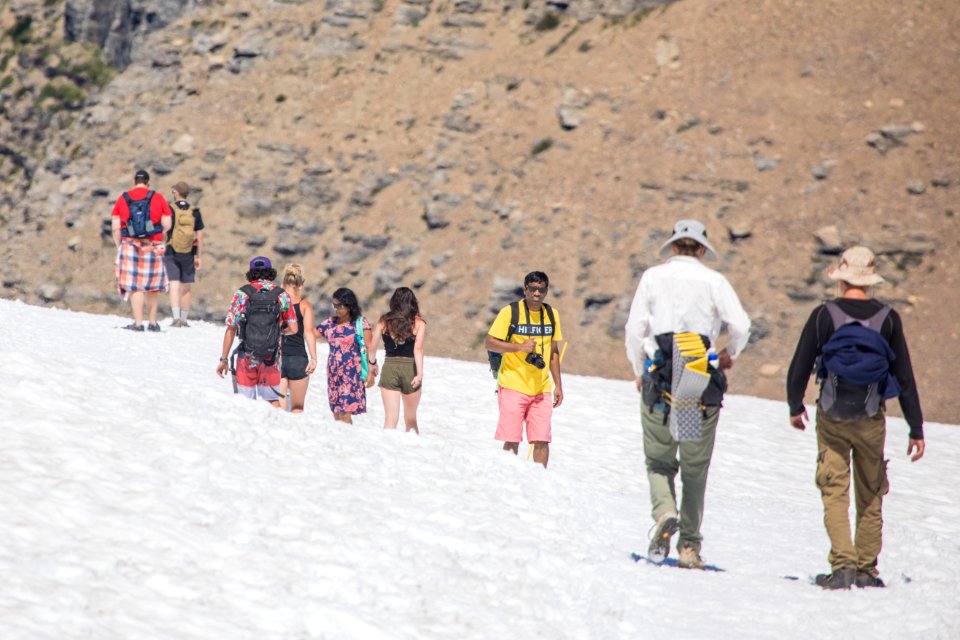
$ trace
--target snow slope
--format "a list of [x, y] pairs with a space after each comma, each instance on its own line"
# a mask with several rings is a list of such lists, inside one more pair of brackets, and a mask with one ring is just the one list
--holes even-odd
[[650, 521], [636, 393], [629, 381], [566, 376], [566, 403], [556, 412], [550, 470], [502, 452], [493, 438], [497, 406], [486, 364], [427, 358], [419, 436], [382, 431], [379, 393], [371, 394], [371, 413], [349, 427], [334, 422], [327, 411], [324, 375], [314, 375], [305, 415], [294, 416], [233, 395], [229, 382], [215, 377], [222, 327], [210, 324], [146, 335], [118, 330], [128, 319], [53, 310], [0, 300], [0, 528], [0, 639], [597, 638], [958, 638], [960, 503], [951, 488], [960, 452], [960, 428], [927, 424], [928, 454], [916, 465], [907, 461], [907, 425], [895, 418], [888, 425], [891, 490], [885, 505], [885, 545], [880, 567], [889, 589], [826, 593], [805, 583], [808, 575], [825, 570], [828, 547], [814, 475], [815, 434], [788, 428], [785, 404], [731, 395], [721, 419], [708, 493], [703, 557], [725, 572], [694, 572], [633, 562], [630, 552], [645, 552]]

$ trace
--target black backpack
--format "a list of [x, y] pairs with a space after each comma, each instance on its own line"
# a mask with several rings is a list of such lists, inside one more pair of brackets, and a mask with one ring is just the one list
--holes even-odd
[[[510, 304], [511, 315], [511, 319], [507, 334], [503, 341], [510, 342], [512, 336], [515, 332], [519, 321], [519, 309], [520, 301], [516, 301]], [[502, 363], [503, 354], [501, 353], [487, 350], [487, 352], [490, 369], [494, 378], [497, 380]], [[552, 308], [546, 303], [541, 303], [545, 310], [551, 326], [555, 326], [555, 320]]]
[[261, 361], [275, 362], [278, 356], [281, 334], [280, 323], [282, 310], [279, 298], [284, 290], [280, 287], [259, 290], [249, 283], [239, 289], [248, 295], [244, 318], [240, 321], [238, 331], [240, 342], [238, 351], [252, 356]]
[[126, 230], [128, 237], [137, 238], [149, 238], [160, 231], [160, 227], [156, 226], [152, 221], [150, 213], [151, 209], [151, 200], [155, 192], [151, 190], [147, 194], [145, 198], [140, 200], [132, 200], [128, 192], [124, 192], [123, 197], [127, 204], [130, 214], [126, 226]]

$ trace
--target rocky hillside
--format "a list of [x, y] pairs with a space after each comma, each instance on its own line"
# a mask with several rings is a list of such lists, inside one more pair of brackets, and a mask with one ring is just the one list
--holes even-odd
[[[722, 255], [718, 267], [732, 280], [755, 323], [754, 341], [733, 372], [732, 390], [781, 398], [786, 367], [802, 323], [818, 300], [832, 293], [821, 273], [843, 246], [864, 241], [879, 253], [890, 284], [878, 292], [903, 312], [928, 418], [955, 422], [960, 404], [946, 374], [960, 356], [957, 323], [960, 233], [960, 85], [953, 80], [960, 67], [960, 4], [950, 0], [862, 0], [786, 3], [771, 0], [591, 1], [392, 0], [242, 1], [35, 0], [0, 8], [6, 66], [0, 79], [0, 106], [20, 115], [1, 132], [0, 295], [85, 310], [121, 311], [113, 289], [113, 247], [103, 228], [113, 201], [130, 183], [135, 166], [147, 167], [162, 193], [179, 179], [193, 184], [208, 227], [208, 258], [197, 290], [197, 312], [218, 320], [252, 253], [301, 262], [308, 271], [310, 297], [322, 301], [338, 286], [354, 287], [374, 316], [395, 285], [416, 286], [429, 322], [430, 353], [482, 360], [481, 341], [496, 308], [509, 300], [526, 270], [545, 270], [570, 343], [564, 367], [574, 372], [614, 377], [630, 375], [622, 347], [622, 328], [635, 284], [678, 217], [702, 219]], [[56, 110], [42, 88], [60, 78], [51, 58], [24, 52], [46, 46], [91, 52], [123, 72], [81, 86], [84, 95]], [[45, 30], [24, 43], [25, 16]]]

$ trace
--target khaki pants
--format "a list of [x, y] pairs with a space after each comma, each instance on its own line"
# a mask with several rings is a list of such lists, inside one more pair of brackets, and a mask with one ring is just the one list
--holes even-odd
[[[877, 575], [876, 565], [882, 542], [882, 498], [888, 492], [887, 463], [883, 458], [885, 439], [885, 419], [882, 411], [873, 417], [846, 421], [834, 420], [818, 409], [816, 417], [818, 456], [816, 483], [821, 492], [824, 509], [824, 523], [831, 542], [831, 549], [828, 559], [833, 570], [848, 567], [855, 567], [872, 575]], [[852, 541], [849, 517], [849, 501], [851, 452], [852, 456], [856, 510], [855, 534]]]
[[[719, 407], [709, 407], [702, 423], [702, 437], [699, 441], [677, 442], [672, 439], [662, 411], [653, 410], [641, 402], [641, 420], [644, 436], [644, 449], [653, 516], [655, 521], [665, 513], [680, 513], [679, 545], [690, 547], [699, 552], [702, 541], [700, 529], [703, 518], [706, 481], [715, 441], [715, 432], [719, 415]], [[677, 509], [675, 480], [678, 470], [681, 476], [682, 488], [681, 508]]]

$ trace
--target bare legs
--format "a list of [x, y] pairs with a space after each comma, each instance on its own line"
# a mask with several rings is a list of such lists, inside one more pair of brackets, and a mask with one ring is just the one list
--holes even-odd
[[159, 291], [144, 292], [130, 292], [130, 297], [135, 323], [142, 326], [144, 314], [143, 312], [144, 300], [146, 300], [148, 318], [149, 324], [155, 324], [159, 297]]
[[[534, 447], [533, 456], [534, 463], [535, 462], [542, 465], [546, 468], [548, 464], [549, 456], [549, 442], [536, 441], [532, 443]], [[518, 454], [519, 446], [519, 442], [504, 442], [503, 450]]]
[[184, 283], [180, 281], [172, 280], [169, 283], [170, 304], [172, 309], [180, 309], [182, 315], [172, 318], [174, 319], [187, 318], [191, 300], [191, 283]]
[[399, 391], [380, 388], [384, 407], [384, 429], [396, 429], [399, 421], [400, 411], [402, 402], [406, 432], [413, 431], [419, 434], [416, 414], [422, 392], [419, 388], [411, 394], [403, 394]]
[[304, 407], [306, 394], [309, 384], [309, 376], [298, 380], [289, 380], [288, 384], [290, 392], [290, 409], [292, 413], [302, 413]]

